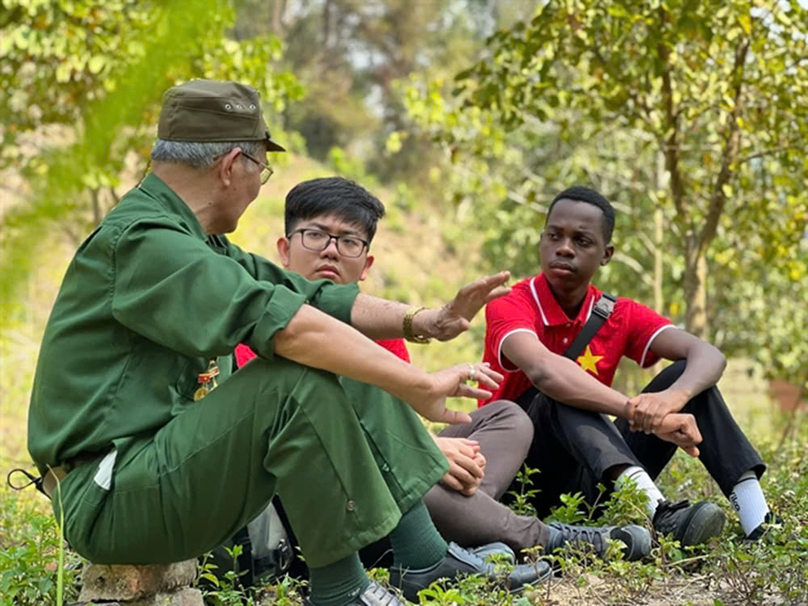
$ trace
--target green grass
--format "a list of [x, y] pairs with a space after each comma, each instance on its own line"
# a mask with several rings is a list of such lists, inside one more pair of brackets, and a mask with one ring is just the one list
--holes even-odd
[[[782, 528], [774, 528], [763, 541], [750, 545], [742, 541], [734, 512], [698, 462], [678, 453], [659, 481], [668, 499], [711, 499], [724, 508], [730, 521], [722, 537], [708, 546], [684, 550], [672, 541], [660, 539], [648, 561], [631, 563], [621, 560], [617, 550], [604, 562], [570, 549], [551, 556], [564, 574], [520, 596], [509, 596], [499, 587], [471, 578], [452, 586], [438, 585], [423, 594], [422, 603], [491, 605], [564, 604], [808, 604], [808, 517], [808, 459], [802, 450], [808, 442], [808, 421], [802, 412], [792, 432], [786, 432], [785, 418], [773, 413], [765, 392], [765, 383], [749, 372], [749, 363], [732, 359], [720, 386], [734, 413], [770, 466], [762, 484], [773, 509], [785, 520]], [[424, 204], [396, 203], [405, 192], [378, 192], [392, 213], [382, 222], [372, 250], [378, 259], [362, 289], [370, 293], [428, 305], [450, 300], [459, 284], [474, 278], [475, 242], [468, 243], [468, 250], [452, 249], [441, 236], [440, 222]], [[0, 326], [0, 470], [30, 465], [25, 445], [27, 405], [41, 334], [73, 247], [55, 238], [48, 238], [23, 297], [5, 315]], [[17, 494], [3, 485], [0, 489], [0, 605], [56, 604], [60, 537], [47, 500], [32, 489]], [[265, 189], [261, 198], [250, 208], [234, 238], [237, 243], [275, 259], [275, 241], [282, 232], [282, 195], [301, 180], [334, 172], [292, 154], [288, 164]], [[223, 606], [277, 604], [282, 606], [301, 605], [302, 584], [287, 577], [244, 593], [233, 583], [221, 585], [208, 599]], [[481, 357], [482, 321], [478, 318], [469, 332], [452, 343], [410, 347], [417, 365], [432, 370]], [[617, 523], [632, 522], [647, 524], [638, 496], [627, 493], [607, 504], [606, 521]], [[64, 552], [64, 602], [68, 604], [77, 597], [77, 576], [81, 558], [69, 550]], [[568, 495], [553, 516], [564, 521], [591, 521], [591, 513], [575, 495]], [[621, 369], [619, 388], [633, 394], [650, 379], [649, 371]], [[452, 405], [470, 411], [476, 403], [457, 399]], [[386, 571], [372, 571], [375, 578], [385, 581]], [[533, 490], [526, 473], [523, 491]], [[443, 281], [434, 276], [452, 276]]]

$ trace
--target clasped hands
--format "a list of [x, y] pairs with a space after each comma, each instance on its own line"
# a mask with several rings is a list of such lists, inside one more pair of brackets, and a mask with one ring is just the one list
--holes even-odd
[[486, 460], [480, 451], [479, 442], [463, 438], [455, 438], [432, 436], [436, 443], [447, 459], [449, 464], [449, 469], [441, 479], [441, 483], [465, 496], [472, 496], [479, 487], [483, 479]]
[[660, 392], [642, 393], [627, 401], [627, 417], [631, 431], [642, 431], [647, 434], [653, 434], [663, 440], [674, 443], [691, 456], [697, 457], [699, 453], [698, 445], [703, 441], [694, 416], [688, 413], [680, 412], [690, 398], [682, 392], [665, 390]]

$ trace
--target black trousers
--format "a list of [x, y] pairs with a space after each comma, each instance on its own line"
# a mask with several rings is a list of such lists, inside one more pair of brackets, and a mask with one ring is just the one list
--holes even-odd
[[[654, 480], [676, 452], [678, 446], [642, 432], [630, 432], [628, 421], [621, 419], [612, 422], [606, 415], [583, 410], [556, 401], [540, 393], [526, 409], [534, 427], [534, 437], [525, 462], [531, 467], [538, 468], [541, 473], [533, 476], [534, 486], [542, 489], [533, 501], [539, 516], [544, 517], [559, 503], [559, 494], [581, 492], [589, 504], [594, 504], [599, 496], [597, 484], [602, 483], [609, 491], [613, 484], [605, 478], [605, 472], [616, 465], [634, 465], [643, 467]], [[761, 458], [738, 426], [717, 388], [712, 387], [697, 395], [686, 404], [683, 411], [694, 415], [703, 439], [699, 446], [700, 460], [727, 497], [743, 473], [753, 469], [759, 478], [766, 468]], [[684, 372], [685, 362], [680, 360], [661, 371], [642, 392], [657, 392], [668, 388]]]

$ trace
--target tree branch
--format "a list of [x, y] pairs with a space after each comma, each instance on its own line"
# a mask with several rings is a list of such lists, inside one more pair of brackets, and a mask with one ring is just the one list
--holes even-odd
[[743, 157], [737, 160], [737, 164], [739, 165], [754, 159], [786, 151], [803, 149], [800, 147], [789, 144], [790, 145], [779, 146], [775, 148], [754, 153]]
[[698, 251], [703, 250], [712, 240], [716, 234], [718, 222], [726, 204], [727, 198], [723, 188], [729, 181], [732, 175], [731, 165], [736, 161], [740, 148], [741, 132], [737, 122], [738, 117], [743, 109], [743, 72], [749, 46], [749, 40], [743, 36], [736, 48], [733, 72], [734, 76], [734, 105], [729, 117], [728, 122], [721, 168], [717, 176], [707, 215], [702, 229], [698, 237]]
[[[680, 160], [681, 152], [679, 138], [678, 112], [674, 109], [669, 59], [670, 51], [661, 40], [657, 45], [659, 58], [665, 66], [662, 71], [663, 86], [662, 87], [666, 121], [670, 134], [664, 142], [662, 149], [665, 159], [666, 167], [670, 175], [670, 183], [672, 198], [680, 220], [686, 220], [684, 180], [681, 173]], [[660, 18], [660, 23], [664, 25], [668, 20], [668, 12], [661, 6], [659, 10]]]

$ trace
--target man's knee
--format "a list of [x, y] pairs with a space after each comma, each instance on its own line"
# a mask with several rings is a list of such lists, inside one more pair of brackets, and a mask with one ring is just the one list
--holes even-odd
[[506, 400], [501, 400], [490, 403], [471, 414], [483, 414], [487, 415], [485, 426], [508, 432], [509, 437], [513, 442], [515, 448], [523, 444], [526, 450], [533, 440], [534, 428], [530, 418], [516, 403]]

